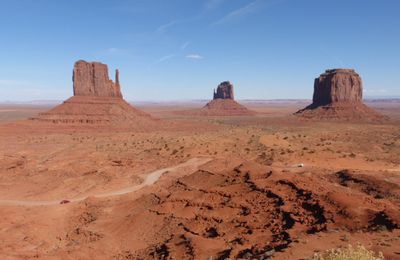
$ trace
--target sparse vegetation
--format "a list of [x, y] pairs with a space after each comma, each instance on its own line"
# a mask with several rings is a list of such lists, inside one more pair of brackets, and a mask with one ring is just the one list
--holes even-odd
[[314, 255], [313, 260], [383, 260], [385, 259], [382, 253], [380, 252], [377, 254], [374, 252], [365, 248], [363, 245], [359, 245], [355, 248], [350, 245], [346, 248], [343, 248], [333, 249], [323, 253], [319, 253]]

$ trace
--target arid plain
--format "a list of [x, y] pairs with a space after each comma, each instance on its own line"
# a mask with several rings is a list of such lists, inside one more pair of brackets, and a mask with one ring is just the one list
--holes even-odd
[[240, 102], [258, 114], [247, 116], [188, 116], [179, 112], [202, 107], [207, 102], [163, 103], [139, 103], [134, 105], [156, 118], [157, 124], [150, 126], [120, 128], [116, 126], [63, 125], [25, 120], [53, 107], [33, 105], [1, 105], [0, 110], [0, 213], [0, 257], [4, 259], [111, 259], [185, 259], [266, 258], [271, 256], [275, 259], [310, 259], [315, 252], [360, 243], [377, 252], [382, 251], [387, 259], [400, 259], [400, 121], [400, 102], [395, 100], [375, 101], [366, 104], [392, 119], [381, 123], [312, 121], [296, 117], [291, 114], [307, 105], [309, 101], [246, 101]]

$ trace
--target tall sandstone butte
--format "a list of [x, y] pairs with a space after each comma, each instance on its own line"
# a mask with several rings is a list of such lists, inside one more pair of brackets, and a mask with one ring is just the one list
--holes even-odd
[[210, 116], [234, 116], [249, 115], [253, 115], [256, 113], [248, 109], [234, 100], [234, 86], [229, 81], [225, 81], [220, 83], [217, 88], [214, 92], [213, 99], [209, 102], [201, 109], [195, 114]]
[[314, 86], [313, 105], [318, 106], [325, 105], [337, 102], [362, 102], [362, 94], [363, 90], [362, 81], [361, 77], [352, 69], [332, 69], [330, 70], [326, 70], [325, 73], [321, 74], [320, 77], [315, 79]]
[[315, 79], [314, 86], [313, 103], [305, 108], [295, 113], [295, 114], [304, 118], [315, 119], [321, 119], [346, 120], [350, 121], [354, 120], [369, 121], [381, 121], [385, 119], [384, 117], [365, 105], [362, 100], [363, 94], [363, 86], [361, 77], [352, 69], [329, 69]]
[[154, 119], [147, 114], [135, 108], [123, 99], [121, 92], [119, 80], [119, 71], [116, 69], [115, 82], [109, 79], [107, 65], [97, 62], [88, 62], [80, 60], [75, 63], [73, 71], [73, 90], [74, 96], [65, 101], [60, 105], [44, 113], [39, 114], [37, 117], [32, 119], [44, 122], [74, 124], [112, 124], [113, 126], [124, 125], [133, 125], [137, 127], [146, 127], [150, 125], [154, 126]]
[[107, 65], [103, 64], [99, 62], [88, 62], [81, 60], [75, 63], [73, 71], [73, 90], [75, 96], [88, 96], [111, 97], [117, 97], [122, 98], [119, 81], [119, 72], [120, 71], [116, 70], [115, 83], [111, 80], [109, 78]]
[[229, 81], [225, 81], [218, 85], [218, 86], [216, 90], [214, 88], [214, 92], [213, 99], [230, 99], [234, 100], [234, 95], [233, 86]]

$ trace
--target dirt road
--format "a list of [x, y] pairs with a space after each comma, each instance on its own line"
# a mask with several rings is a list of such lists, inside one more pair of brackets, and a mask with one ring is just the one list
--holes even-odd
[[[106, 193], [94, 194], [90, 197], [101, 198], [121, 195], [137, 191], [147, 186], [150, 186], [157, 182], [165, 173], [184, 172], [185, 174], [189, 174], [194, 172], [202, 165], [212, 160], [211, 158], [196, 157], [198, 158], [193, 158], [181, 164], [172, 167], [160, 169], [149, 173], [145, 176], [144, 181], [140, 184], [132, 186], [117, 190], [111, 191]], [[66, 198], [55, 200], [44, 201], [18, 200], [0, 200], [0, 206], [39, 206], [60, 205], [61, 201], [66, 199], [70, 202], [77, 202], [82, 201], [88, 198], [88, 196], [84, 196], [86, 197], [82, 197], [71, 199]]]

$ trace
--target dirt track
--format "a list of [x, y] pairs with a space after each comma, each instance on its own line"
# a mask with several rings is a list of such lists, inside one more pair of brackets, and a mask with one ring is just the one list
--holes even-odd
[[[97, 198], [101, 198], [121, 195], [137, 191], [147, 186], [152, 185], [158, 181], [163, 174], [167, 173], [171, 173], [177, 171], [184, 170], [188, 173], [192, 173], [197, 170], [199, 166], [208, 162], [213, 159], [209, 158], [192, 158], [186, 162], [172, 167], [160, 169], [146, 174], [144, 181], [141, 184], [128, 187], [123, 189], [112, 191], [105, 193], [91, 195], [91, 197]], [[43, 200], [39, 201], [13, 200], [0, 200], [0, 206], [41, 206], [60, 205], [60, 203], [63, 199], [44, 201]], [[85, 196], [87, 197], [82, 197], [70, 199], [66, 199], [70, 202], [79, 202], [85, 200], [90, 196]]]

